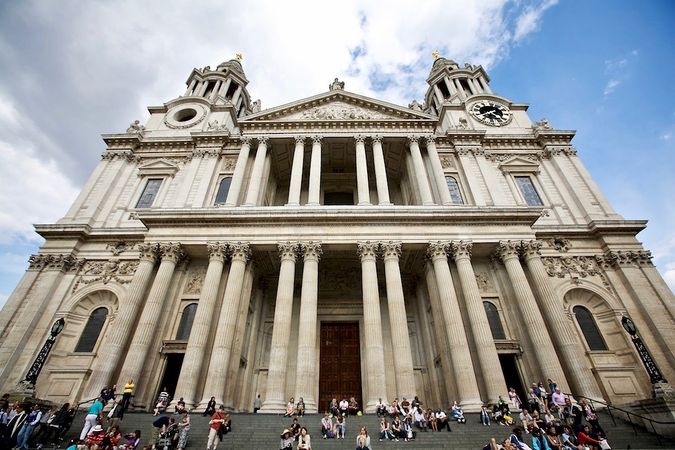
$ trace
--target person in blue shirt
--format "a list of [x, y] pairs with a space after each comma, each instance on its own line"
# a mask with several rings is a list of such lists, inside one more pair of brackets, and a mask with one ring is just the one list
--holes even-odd
[[97, 425], [99, 418], [102, 418], [102, 412], [105, 405], [106, 401], [100, 398], [99, 397], [92, 405], [88, 410], [85, 418], [85, 422], [82, 430], [80, 436], [80, 440], [84, 440], [91, 429], [92, 428]]
[[27, 419], [23, 425], [18, 435], [17, 442], [17, 448], [22, 449], [28, 449], [28, 442], [35, 428], [38, 424], [41, 418], [42, 414], [39, 408], [39, 405], [35, 404], [29, 414]]

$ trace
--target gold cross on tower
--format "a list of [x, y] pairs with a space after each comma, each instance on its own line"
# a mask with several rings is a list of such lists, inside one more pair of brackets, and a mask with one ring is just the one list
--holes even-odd
[[434, 59], [435, 60], [439, 58], [440, 57], [440, 53], [436, 50], [435, 50], [431, 53]]
[[244, 58], [243, 57], [242, 53], [238, 52], [235, 54], [235, 58], [239, 61], [240, 61]]

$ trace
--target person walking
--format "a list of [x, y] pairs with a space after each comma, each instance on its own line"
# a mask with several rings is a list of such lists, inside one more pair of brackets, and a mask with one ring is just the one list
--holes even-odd
[[207, 450], [215, 450], [218, 444], [218, 436], [220, 428], [224, 424], [225, 420], [224, 405], [221, 405], [218, 410], [214, 412], [209, 423], [210, 426], [207, 444]]
[[187, 410], [183, 410], [182, 414], [182, 418], [178, 425], [178, 439], [177, 450], [185, 450], [187, 443], [188, 438], [188, 434], [190, 430], [190, 418]]
[[80, 439], [82, 442], [86, 438], [89, 431], [101, 421], [102, 423], [102, 412], [105, 405], [105, 400], [98, 398], [92, 405], [88, 410], [85, 417], [85, 421], [84, 425], [80, 434]]

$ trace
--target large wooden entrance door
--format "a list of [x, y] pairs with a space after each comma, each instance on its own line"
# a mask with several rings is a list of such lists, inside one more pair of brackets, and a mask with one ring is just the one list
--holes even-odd
[[327, 410], [330, 401], [334, 396], [339, 401], [343, 398], [355, 397], [361, 409], [363, 409], [361, 379], [359, 326], [358, 322], [352, 323], [339, 322], [341, 323], [322, 323], [320, 335], [321, 344], [320, 348], [319, 395], [318, 409], [320, 413]]

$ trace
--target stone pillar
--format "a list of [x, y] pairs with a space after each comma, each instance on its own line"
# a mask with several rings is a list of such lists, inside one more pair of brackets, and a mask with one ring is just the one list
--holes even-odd
[[231, 252], [231, 264], [219, 316], [216, 323], [216, 331], [202, 397], [199, 408], [205, 408], [211, 396], [215, 396], [217, 404], [222, 404], [224, 400], [224, 393], [235, 328], [235, 322], [240, 301], [246, 267], [251, 254], [249, 243], [229, 243], [228, 247]]
[[[218, 291], [227, 252], [227, 244], [218, 242], [208, 242], [207, 246], [209, 257], [209, 263], [201, 290], [200, 295], [183, 362], [175, 393], [176, 398], [183, 397], [187, 407], [192, 407], [196, 405], [198, 383], [201, 377], [203, 364], [208, 341], [211, 330], [212, 319], [214, 315]], [[127, 381], [122, 379], [120, 383]]]
[[305, 136], [295, 136], [295, 146], [291, 174], [289, 189], [289, 193], [287, 205], [290, 206], [299, 206], [300, 202], [301, 187], [303, 166], [304, 150], [304, 144]]
[[520, 241], [499, 241], [498, 252], [504, 264], [518, 304], [527, 334], [530, 338], [540, 372], [537, 378], [545, 379], [550, 378], [556, 381], [561, 390], [568, 392], [569, 387], [553, 344], [544, 324], [542, 316], [519, 260]]
[[293, 304], [295, 269], [298, 247], [297, 243], [288, 242], [278, 244], [279, 254], [281, 262], [276, 300], [272, 339], [271, 344], [266, 396], [260, 411], [266, 413], [278, 413], [284, 411], [286, 403], [285, 394], [288, 357], [288, 349], [290, 337]]
[[438, 242], [429, 244], [428, 255], [433, 264], [442, 311], [448, 337], [448, 342], [456, 384], [461, 403], [465, 411], [475, 412], [480, 410], [482, 404], [468, 344], [458, 302], [455, 291], [448, 262], [447, 243]]
[[540, 256], [541, 242], [534, 240], [522, 242], [522, 249], [527, 267], [533, 279], [535, 288], [538, 294], [536, 298], [546, 321], [546, 328], [551, 330], [556, 346], [556, 353], [561, 356], [567, 371], [571, 384], [570, 388], [573, 393], [591, 398], [601, 399], [603, 396], [593, 375], [585, 362], [585, 353], [576, 335], [573, 325], [565, 313], [562, 300], [558, 298], [550, 284], [549, 278]]
[[431, 191], [428, 182], [424, 162], [419, 147], [418, 142], [419, 136], [413, 135], [408, 137], [409, 145], [415, 172], [415, 179], [419, 189], [421, 199], [423, 205], [433, 205], [434, 203]]
[[141, 314], [124, 362], [117, 384], [122, 386], [130, 379], [139, 380], [159, 323], [161, 314], [165, 308], [166, 295], [170, 286], [177, 263], [185, 256], [181, 244], [168, 242], [159, 244], [159, 254], [161, 262]]
[[401, 255], [401, 242], [391, 242], [381, 243], [385, 269], [386, 287], [392, 342], [393, 354], [397, 393], [399, 397], [412, 398], [416, 395], [412, 356], [404, 295], [399, 264], [399, 259]]
[[257, 201], [262, 187], [263, 175], [267, 151], [267, 147], [268, 137], [258, 137], [258, 146], [250, 178], [247, 195], [243, 206], [253, 206], [257, 205]]
[[453, 255], [458, 272], [467, 313], [473, 334], [477, 356], [485, 386], [485, 396], [490, 403], [496, 404], [500, 396], [507, 392], [507, 388], [492, 335], [480, 292], [476, 280], [471, 261], [472, 242], [457, 241], [452, 243]]
[[355, 135], [356, 147], [356, 159], [357, 179], [358, 201], [358, 205], [370, 205], [370, 196], [367, 169], [367, 163], [365, 147], [365, 136], [361, 135]]
[[184, 94], [184, 96], [190, 96], [197, 82], [196, 78], [195, 80], [194, 78], [190, 83]]
[[467, 99], [466, 94], [459, 80], [459, 79], [456, 78], [452, 80], [454, 82], [460, 98], [463, 101]]
[[446, 205], [450, 205], [453, 203], [450, 195], [444, 171], [435, 145], [434, 136], [430, 135], [426, 136], [427, 150], [432, 168], [434, 181], [435, 181], [438, 192], [439, 192], [441, 204]]
[[387, 399], [383, 342], [381, 323], [380, 303], [377, 277], [376, 260], [378, 249], [377, 243], [367, 241], [358, 243], [358, 253], [361, 260], [362, 270], [363, 316], [363, 322], [365, 342], [365, 353], [364, 358], [366, 363], [367, 389], [364, 411], [370, 413], [375, 412], [378, 398]]
[[389, 193], [385, 162], [383, 154], [382, 143], [382, 138], [378, 135], [372, 136], [373, 144], [373, 154], [375, 171], [378, 200], [378, 205], [391, 205]]
[[295, 399], [303, 398], [308, 413], [314, 413], [318, 412], [316, 400], [313, 396], [316, 378], [316, 359], [317, 355], [316, 340], [318, 288], [318, 265], [322, 252], [321, 244], [317, 242], [308, 242], [300, 245], [304, 258], [301, 298], [296, 379], [296, 390]]
[[310, 165], [309, 193], [307, 206], [316, 206], [320, 205], [320, 192], [321, 170], [321, 136], [312, 136], [312, 149]]
[[241, 137], [241, 148], [237, 160], [225, 204], [227, 206], [236, 206], [237, 204], [243, 182], [250, 151], [250, 137]]
[[99, 396], [101, 388], [110, 383], [126, 348], [129, 340], [133, 334], [135, 325], [147, 286], [151, 279], [157, 255], [157, 244], [144, 243], [139, 246], [140, 261], [132, 280], [127, 288], [126, 295], [121, 299], [115, 324], [112, 328], [110, 335], [102, 347], [102, 350], [94, 362], [86, 393], [82, 398], [87, 399]]

